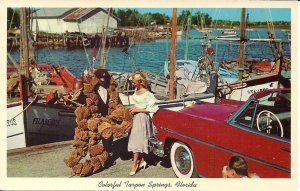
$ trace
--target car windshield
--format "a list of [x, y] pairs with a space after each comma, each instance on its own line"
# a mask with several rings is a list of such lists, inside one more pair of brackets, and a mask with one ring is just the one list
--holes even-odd
[[251, 128], [263, 133], [275, 135], [280, 137], [284, 137], [290, 139], [291, 114], [291, 92], [272, 92], [256, 100], [252, 100], [247, 102], [245, 107], [243, 109], [234, 120], [235, 123], [244, 127]]

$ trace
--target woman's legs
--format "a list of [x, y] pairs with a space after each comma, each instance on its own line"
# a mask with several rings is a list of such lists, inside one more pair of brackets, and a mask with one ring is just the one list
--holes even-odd
[[140, 156], [140, 164], [143, 164], [144, 160], [145, 162], [144, 157], [144, 153], [141, 153]]
[[139, 155], [139, 153], [137, 152], [135, 153], [133, 153], [133, 159], [131, 172], [135, 172], [137, 168], [137, 162]]

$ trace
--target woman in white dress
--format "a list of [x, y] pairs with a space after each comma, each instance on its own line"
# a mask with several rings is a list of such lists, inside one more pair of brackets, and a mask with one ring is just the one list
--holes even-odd
[[[132, 81], [133, 85], [136, 89], [133, 95], [134, 106], [130, 107], [130, 110], [133, 115], [133, 126], [129, 138], [128, 147], [128, 151], [133, 153], [133, 159], [132, 166], [130, 174], [131, 176], [135, 174], [139, 168], [145, 168], [147, 164], [144, 158], [144, 154], [148, 154], [148, 141], [151, 134], [153, 132], [152, 127], [151, 117], [150, 116], [154, 114], [159, 108], [154, 104], [157, 100], [151, 92], [147, 90], [147, 82], [145, 76], [141, 73], [135, 73], [132, 77]], [[137, 162], [140, 157], [140, 162], [137, 166]]]

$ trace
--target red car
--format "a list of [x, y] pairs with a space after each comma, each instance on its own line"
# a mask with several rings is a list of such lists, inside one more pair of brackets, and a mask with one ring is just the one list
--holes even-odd
[[234, 155], [242, 156], [247, 161], [249, 172], [256, 173], [262, 178], [289, 178], [291, 175], [291, 158], [290, 151], [291, 147], [290, 143], [291, 131], [291, 89], [274, 89], [260, 92], [253, 95], [245, 102], [229, 100], [224, 100], [217, 104], [200, 102], [191, 107], [183, 109], [177, 112], [165, 109], [160, 109], [153, 119], [159, 141], [155, 146], [154, 152], [160, 154], [164, 153], [164, 156], [170, 156], [172, 167], [175, 173], [179, 177], [211, 177], [213, 178], [222, 177], [222, 170], [223, 166], [228, 165], [228, 160]]

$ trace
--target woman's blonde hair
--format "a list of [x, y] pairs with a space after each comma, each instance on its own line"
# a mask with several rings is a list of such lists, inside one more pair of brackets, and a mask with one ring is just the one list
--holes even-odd
[[144, 87], [147, 88], [147, 80], [145, 74], [144, 74], [141, 72], [135, 72], [132, 76], [132, 80], [133, 80], [140, 84]]

